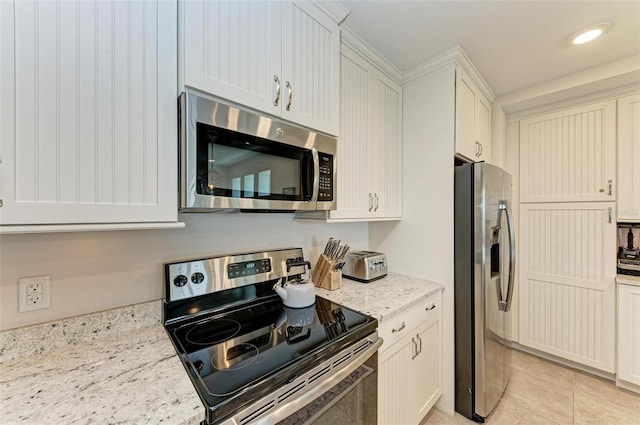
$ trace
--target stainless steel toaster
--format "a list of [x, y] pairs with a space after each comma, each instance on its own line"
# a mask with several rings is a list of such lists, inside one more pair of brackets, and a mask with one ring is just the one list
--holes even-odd
[[345, 258], [345, 264], [342, 270], [343, 276], [353, 280], [367, 283], [377, 279], [384, 278], [387, 274], [387, 262], [386, 257], [383, 253], [368, 251], [355, 251], [347, 254]]

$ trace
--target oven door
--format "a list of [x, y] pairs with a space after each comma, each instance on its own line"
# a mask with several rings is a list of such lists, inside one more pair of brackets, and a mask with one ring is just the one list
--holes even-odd
[[276, 391], [243, 409], [230, 418], [222, 422], [222, 425], [245, 425], [249, 424], [264, 425], [278, 424], [283, 425], [319, 425], [341, 423], [364, 425], [377, 425], [377, 352], [383, 341], [376, 332], [320, 364]]
[[328, 209], [335, 209], [334, 192], [335, 139], [215, 101], [184, 92], [180, 97], [181, 145], [181, 211], [240, 210], [269, 210], [286, 211]]

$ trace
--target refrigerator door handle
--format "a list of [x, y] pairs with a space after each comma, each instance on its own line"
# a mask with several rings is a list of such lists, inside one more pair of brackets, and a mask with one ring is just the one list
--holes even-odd
[[[510, 206], [508, 201], [504, 200], [499, 202], [500, 216], [501, 217], [503, 210], [506, 214], [509, 239], [509, 270], [506, 300], [500, 299], [498, 305], [500, 310], [505, 312], [509, 311], [511, 306], [514, 283], [516, 254], [515, 249], [515, 237], [513, 219]], [[498, 220], [498, 224], [500, 224], [500, 218]]]

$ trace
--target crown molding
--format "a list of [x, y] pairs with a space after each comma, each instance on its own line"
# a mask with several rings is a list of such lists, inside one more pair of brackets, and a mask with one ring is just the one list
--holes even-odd
[[340, 25], [346, 20], [350, 13], [348, 9], [340, 3], [336, 1], [332, 0], [311, 0], [311, 3], [320, 9], [331, 18]]
[[372, 64], [380, 69], [392, 79], [397, 82], [402, 81], [403, 76], [402, 72], [368, 44], [354, 33], [347, 27], [343, 27], [341, 33], [341, 39], [342, 43], [359, 53]]
[[496, 98], [493, 92], [471, 61], [461, 46], [458, 45], [453, 48], [444, 52], [437, 56], [419, 64], [411, 68], [402, 74], [402, 84], [407, 83], [444, 66], [449, 64], [454, 63], [464, 69], [478, 86], [486, 98], [491, 102]]

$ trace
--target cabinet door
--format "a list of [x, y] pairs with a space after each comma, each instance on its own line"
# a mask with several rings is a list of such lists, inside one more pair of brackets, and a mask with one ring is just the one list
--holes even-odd
[[519, 308], [520, 344], [601, 370], [611, 373], [615, 371], [615, 323], [616, 227], [613, 202], [596, 202], [592, 203], [545, 203], [520, 205], [519, 258]]
[[283, 8], [282, 73], [283, 77], [282, 106], [282, 117], [310, 128], [333, 135], [337, 135], [339, 116], [340, 37], [338, 24], [310, 2], [294, 2], [284, 1]]
[[640, 164], [640, 94], [622, 98], [618, 100], [618, 182], [618, 221], [640, 221], [640, 179], [638, 175], [638, 168]]
[[337, 189], [337, 210], [330, 212], [330, 218], [335, 219], [345, 219], [364, 218], [369, 216], [373, 205], [370, 168], [372, 153], [368, 146], [370, 130], [369, 125], [369, 107], [371, 103], [370, 90], [370, 67], [362, 58], [344, 45], [341, 63], [341, 72], [340, 109], [342, 118], [340, 122], [340, 135], [337, 148]]
[[0, 2], [1, 88], [0, 107], [2, 164], [1, 173], [3, 206], [0, 210], [2, 224], [118, 223], [127, 222], [175, 222], [177, 218], [176, 98], [177, 42], [177, 9], [175, 1], [79, 1]]
[[440, 343], [441, 339], [440, 320], [427, 322], [420, 326], [415, 332], [419, 347], [419, 353], [412, 361], [412, 411], [414, 415], [411, 424], [419, 424], [433, 406], [438, 399], [442, 392], [441, 361], [441, 347]]
[[476, 123], [477, 139], [479, 152], [478, 153], [477, 161], [490, 161], [491, 147], [491, 105], [487, 98], [478, 92], [477, 94], [476, 115], [477, 122]]
[[370, 141], [368, 147], [372, 154], [371, 166], [372, 170], [373, 205], [372, 218], [402, 218], [402, 192], [401, 188], [402, 174], [401, 121], [401, 88], [391, 80], [377, 70], [372, 73], [372, 99], [369, 125], [371, 126]]
[[410, 336], [403, 339], [386, 350], [379, 354], [378, 387], [378, 424], [412, 424], [414, 415], [409, 407], [411, 400], [413, 373], [412, 357], [417, 349], [417, 343]]
[[618, 379], [640, 386], [640, 287], [628, 285], [618, 285], [618, 305], [619, 309], [618, 316], [618, 370], [617, 375]]
[[184, 11], [182, 19], [183, 42], [181, 46], [183, 59], [184, 87], [201, 91], [275, 115], [279, 116], [285, 95], [284, 78], [281, 71], [282, 33], [282, 3], [273, 1], [239, 1], [223, 0], [219, 1], [189, 0], [181, 3]]
[[562, 202], [615, 201], [616, 149], [616, 101], [607, 101], [543, 115], [520, 121], [520, 202]]
[[455, 152], [472, 161], [477, 161], [480, 150], [478, 142], [476, 138], [476, 118], [477, 88], [469, 76], [462, 69], [456, 69], [456, 124], [455, 147]]

